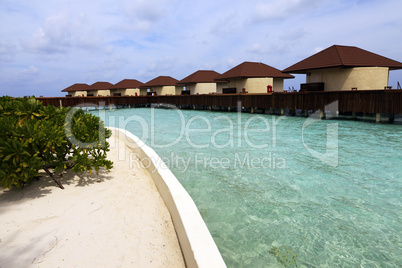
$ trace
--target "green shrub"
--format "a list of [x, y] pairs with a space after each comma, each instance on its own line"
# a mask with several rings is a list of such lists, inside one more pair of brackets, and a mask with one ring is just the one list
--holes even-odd
[[39, 172], [42, 168], [63, 189], [61, 182], [56, 178], [55, 173], [70, 169], [76, 172], [90, 171], [94, 169], [98, 172], [100, 168], [104, 167], [109, 171], [112, 167], [112, 162], [106, 159], [106, 152], [110, 150], [106, 139], [111, 136], [111, 131], [106, 129], [102, 121], [96, 116], [85, 113], [80, 109], [72, 108], [59, 108], [52, 106], [45, 106], [34, 98], [22, 98], [0, 97], [0, 187], [7, 188], [20, 188], [39, 176]]

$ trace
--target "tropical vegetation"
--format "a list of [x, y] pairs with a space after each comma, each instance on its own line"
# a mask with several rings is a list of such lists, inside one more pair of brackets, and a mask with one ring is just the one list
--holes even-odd
[[109, 150], [109, 144], [106, 139], [111, 136], [111, 131], [106, 129], [99, 117], [86, 113], [82, 109], [67, 107], [61, 108], [49, 105], [45, 106], [33, 97], [27, 98], [13, 98], [6, 96], [0, 98], [0, 187], [7, 188], [20, 188], [32, 182], [45, 172], [64, 190], [61, 180], [63, 172], [70, 169], [75, 172], [83, 172], [87, 170], [90, 174], [93, 169], [98, 173], [103, 166], [106, 170], [111, 170], [113, 163], [106, 157]]

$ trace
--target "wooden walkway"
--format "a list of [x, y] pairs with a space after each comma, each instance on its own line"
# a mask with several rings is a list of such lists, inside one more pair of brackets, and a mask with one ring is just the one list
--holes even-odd
[[250, 108], [252, 112], [255, 109], [284, 109], [295, 110], [295, 109], [316, 111], [317, 110], [323, 110], [326, 105], [337, 101], [338, 109], [339, 112], [375, 113], [394, 114], [402, 114], [402, 90], [368, 90], [366, 91], [343, 91], [321, 92], [303, 92], [283, 93], [261, 94], [219, 94], [197, 95], [180, 95], [158, 96], [113, 96], [91, 97], [42, 97], [37, 99], [43, 102], [44, 105], [65, 106], [83, 106], [94, 105], [107, 106], [111, 105], [120, 106], [128, 106], [132, 107], [153, 104], [171, 104], [180, 107], [190, 106], [191, 107], [214, 107], [227, 108], [240, 106]]

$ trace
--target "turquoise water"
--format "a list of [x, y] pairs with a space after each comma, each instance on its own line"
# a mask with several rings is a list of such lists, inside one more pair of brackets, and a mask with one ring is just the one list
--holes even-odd
[[214, 239], [228, 267], [402, 267], [402, 204], [401, 200], [402, 176], [402, 125], [342, 120], [318, 120], [306, 125], [306, 118], [202, 111], [141, 108], [91, 112], [103, 116], [107, 125], [126, 129], [139, 137], [159, 154], [193, 198]]

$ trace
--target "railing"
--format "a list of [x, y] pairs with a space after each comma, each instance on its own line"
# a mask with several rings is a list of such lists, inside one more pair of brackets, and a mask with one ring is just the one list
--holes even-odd
[[298, 92], [284, 93], [262, 94], [217, 94], [195, 95], [169, 95], [147, 96], [113, 96], [91, 97], [62, 97], [36, 98], [42, 101], [45, 105], [66, 106], [74, 106], [87, 104], [102, 105], [129, 106], [164, 103], [180, 106], [190, 105], [191, 106], [203, 106], [236, 107], [240, 102], [242, 107], [246, 107], [266, 109], [287, 109], [318, 110], [333, 102], [338, 101], [338, 108], [339, 112], [387, 113], [398, 114], [402, 114], [402, 90], [370, 90], [360, 91], [340, 91], [318, 92]]

